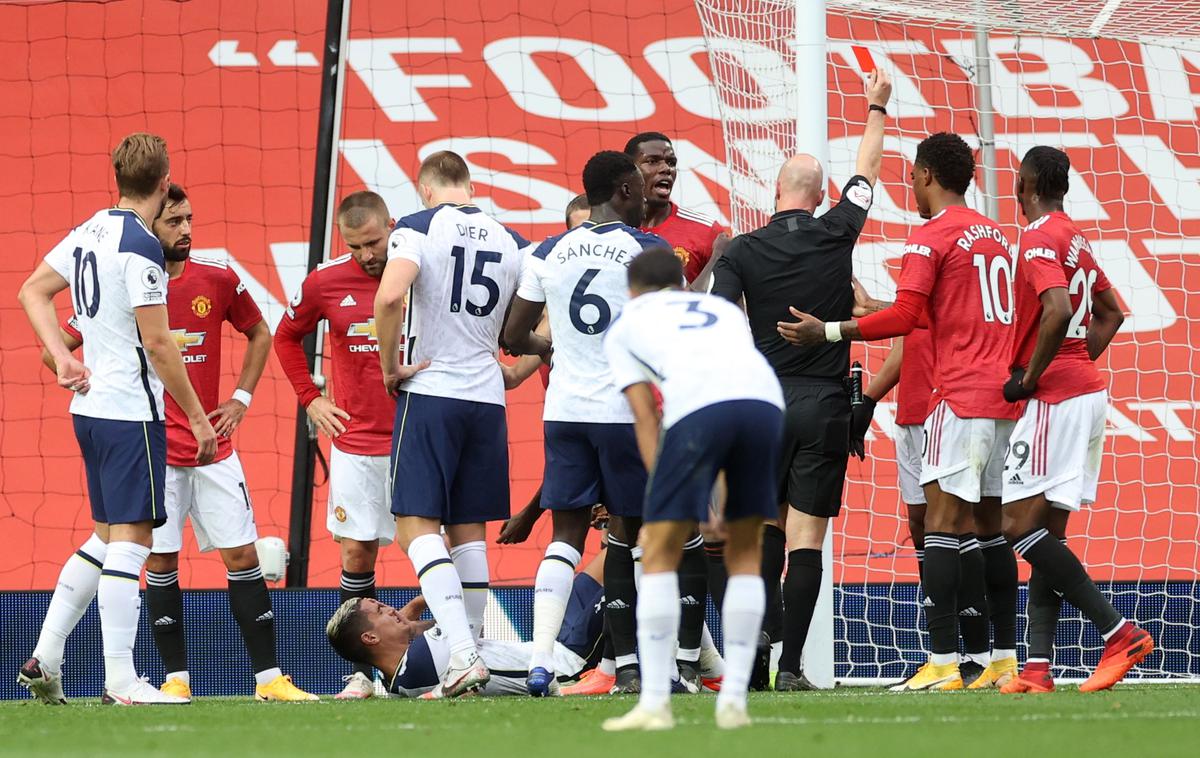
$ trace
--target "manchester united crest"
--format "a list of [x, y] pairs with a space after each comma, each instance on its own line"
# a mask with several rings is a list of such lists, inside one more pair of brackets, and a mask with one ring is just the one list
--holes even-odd
[[676, 256], [685, 267], [689, 264], [692, 254], [690, 250], [681, 246], [677, 246], [672, 250]]
[[334, 515], [339, 523], [345, 523], [347, 519], [347, 514], [345, 510], [342, 506], [337, 506], [334, 510]]
[[191, 301], [191, 307], [195, 315], [202, 318], [208, 316], [212, 309], [212, 302], [207, 296], [199, 295]]

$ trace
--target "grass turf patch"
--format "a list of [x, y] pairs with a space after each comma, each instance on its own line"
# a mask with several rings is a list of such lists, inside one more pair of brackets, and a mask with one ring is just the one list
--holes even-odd
[[672, 700], [678, 726], [673, 732], [610, 734], [600, 731], [600, 722], [633, 706], [633, 697], [531, 699], [514, 697], [425, 702], [394, 700], [383, 701], [264, 704], [247, 699], [201, 698], [189, 706], [128, 708], [100, 707], [97, 700], [79, 700], [64, 708], [26, 702], [0, 702], [0, 755], [188, 756], [195, 755], [359, 755], [472, 756], [499, 758], [561, 755], [565, 758], [632, 756], [764, 756], [784, 751], [810, 751], [829, 756], [927, 756], [953, 751], [972, 756], [1079, 758], [1110, 755], [1195, 757], [1200, 743], [1200, 687], [1155, 685], [1122, 687], [1108, 693], [1080, 694], [1073, 687], [1049, 695], [1003, 696], [996, 693], [890, 693], [846, 687], [829, 693], [753, 694], [750, 707], [756, 726], [735, 732], [720, 732], [712, 725], [713, 696], [682, 696]]

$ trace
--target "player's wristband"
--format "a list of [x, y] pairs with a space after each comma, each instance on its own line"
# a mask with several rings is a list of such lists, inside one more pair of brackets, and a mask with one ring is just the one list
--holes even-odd
[[252, 394], [240, 388], [236, 388], [232, 394], [232, 399], [238, 401], [248, 408], [250, 405], [252, 398]]
[[877, 104], [869, 104], [869, 111], [877, 111], [881, 113], [886, 117], [887, 116], [887, 112], [885, 107], [881, 105]]
[[825, 331], [826, 341], [831, 343], [840, 342], [843, 338], [841, 327], [841, 322], [825, 322]]

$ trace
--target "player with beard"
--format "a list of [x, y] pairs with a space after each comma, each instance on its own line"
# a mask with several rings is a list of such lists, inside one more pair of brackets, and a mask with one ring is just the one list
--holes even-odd
[[[395, 404], [383, 388], [373, 304], [386, 261], [387, 236], [394, 225], [382, 197], [366, 190], [346, 196], [338, 207], [337, 224], [350, 253], [321, 264], [306, 277], [277, 328], [275, 348], [278, 359], [311, 422], [331, 439], [329, 496], [326, 526], [340, 546], [341, 569], [340, 598], [375, 597], [375, 567], [379, 546], [391, 543], [396, 533], [390, 509], [388, 466]], [[310, 375], [302, 340], [326, 319], [332, 345], [333, 399], [325, 395]], [[338, 699], [365, 699], [374, 693], [369, 667], [358, 667], [348, 677]]]

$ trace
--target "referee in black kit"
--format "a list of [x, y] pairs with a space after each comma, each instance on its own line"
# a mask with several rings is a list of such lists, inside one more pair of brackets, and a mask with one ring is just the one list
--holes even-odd
[[[883, 131], [891, 84], [884, 70], [873, 71], [867, 83], [867, 121], [857, 155], [856, 174], [845, 184], [840, 201], [819, 218], [813, 215], [826, 196], [823, 168], [815, 157], [803, 153], [788, 160], [780, 171], [776, 191], [776, 213], [766, 226], [735, 238], [715, 267], [713, 293], [738, 303], [743, 298], [756, 345], [773, 367], [783, 386], [785, 402], [784, 458], [780, 467], [781, 522], [785, 523], [788, 566], [784, 595], [783, 649], [775, 689], [782, 691], [812, 689], [799, 665], [820, 589], [822, 569], [821, 551], [829, 520], [840, 512], [849, 450], [851, 409], [845, 379], [849, 371], [849, 343], [832, 343], [806, 348], [789, 345], [778, 333], [777, 323], [792, 320], [791, 305], [833, 324], [852, 317], [854, 302], [852, 283], [852, 252], [866, 220], [881, 162]], [[778, 591], [783, 568], [784, 536], [777, 527], [768, 526], [764, 534], [764, 578], [769, 594]]]

